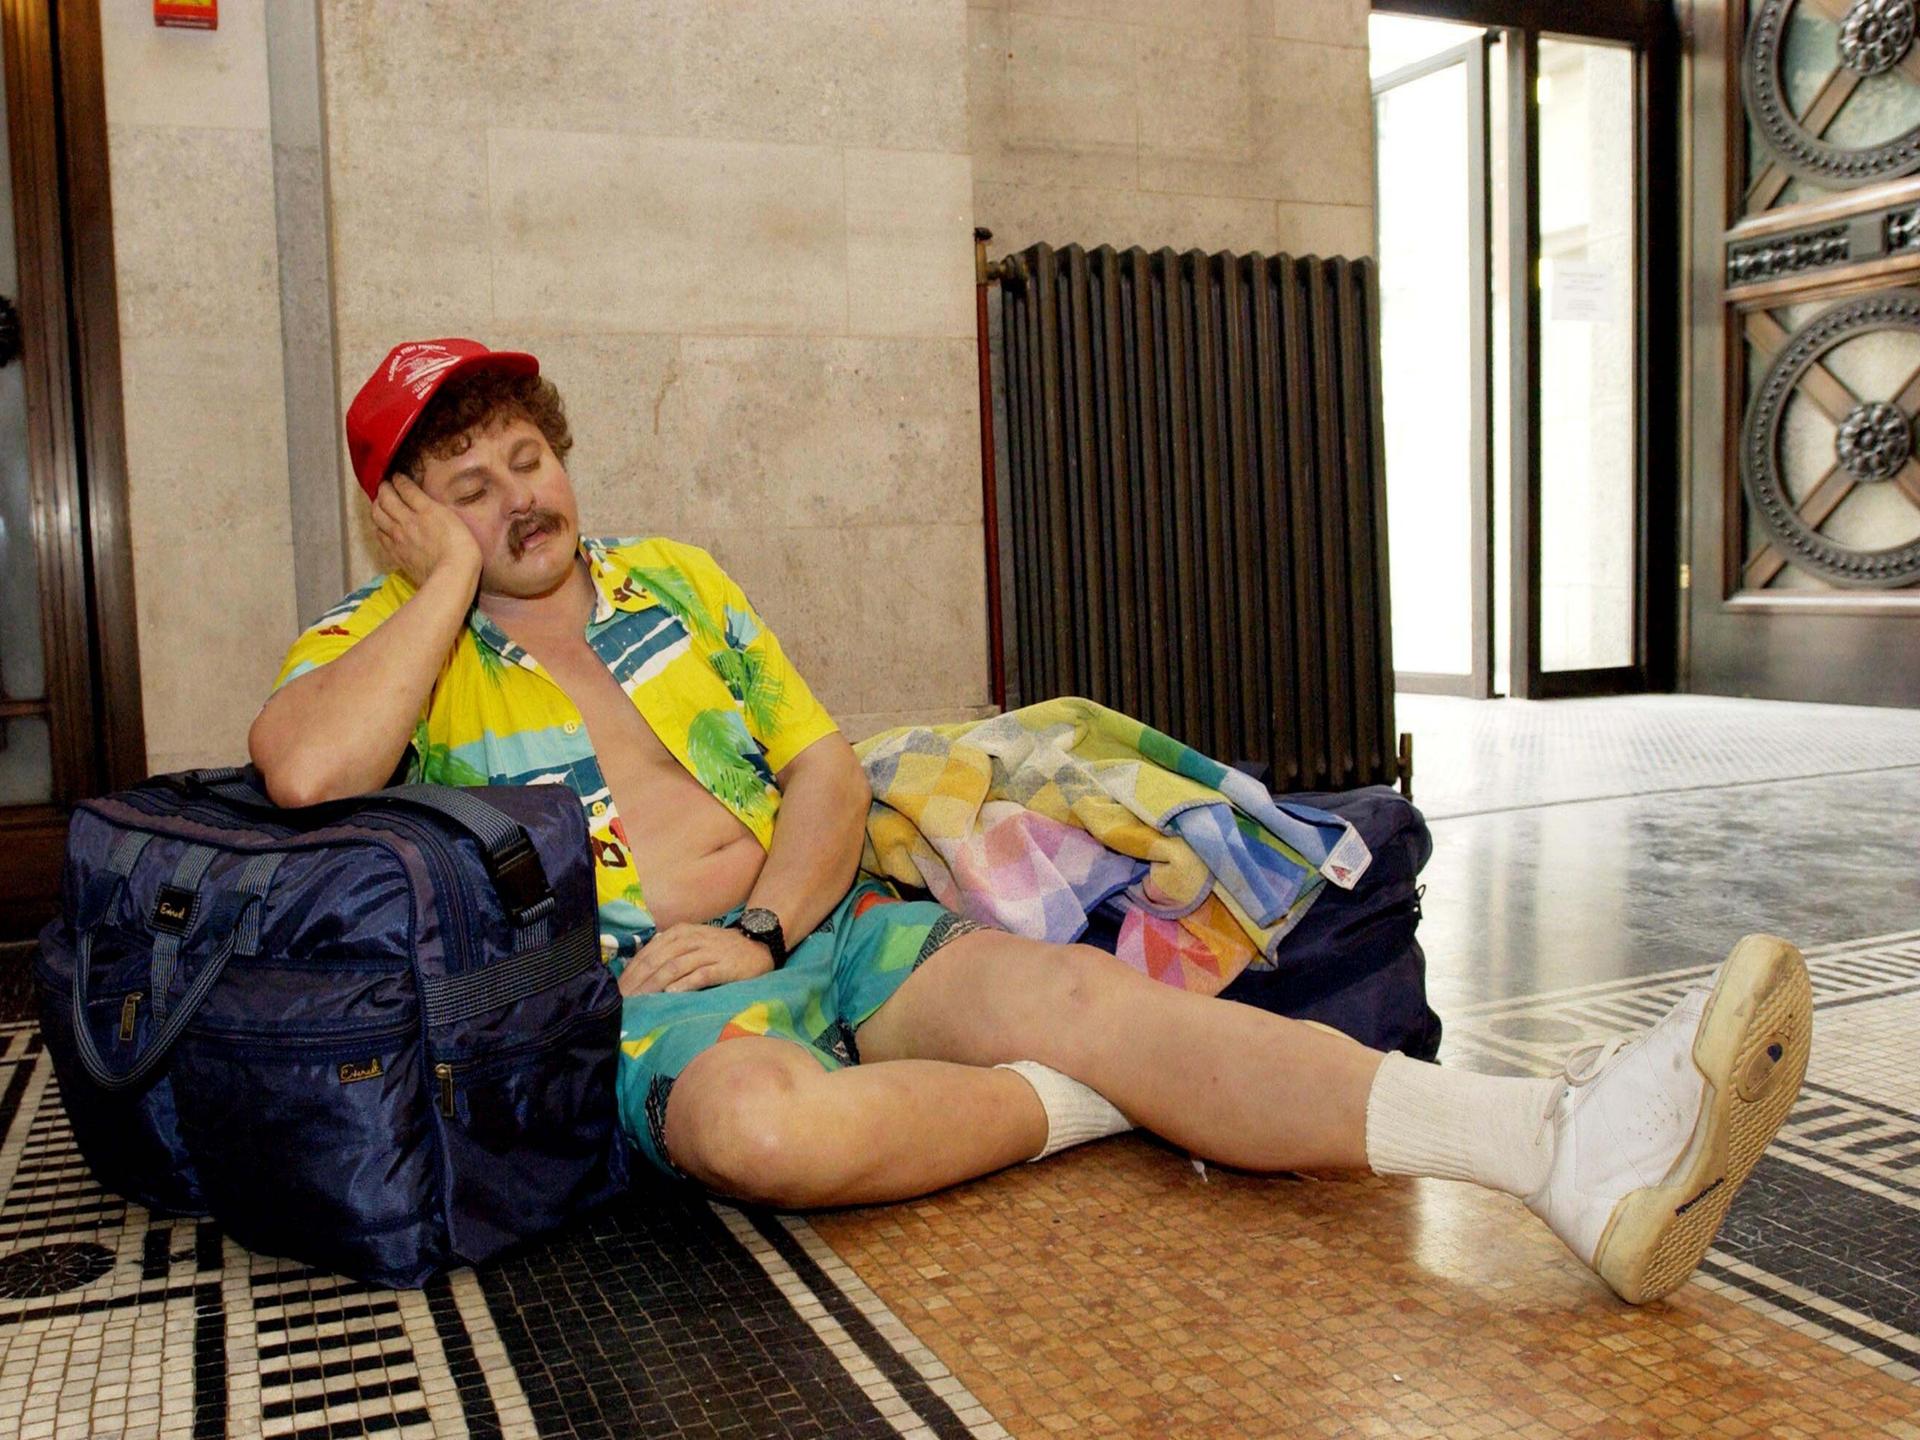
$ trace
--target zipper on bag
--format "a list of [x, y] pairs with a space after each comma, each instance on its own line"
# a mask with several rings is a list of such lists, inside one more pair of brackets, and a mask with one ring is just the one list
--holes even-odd
[[[482, 1056], [470, 1057], [461, 1068], [487, 1075], [532, 1055], [567, 1044], [590, 1029], [603, 1024], [620, 1012], [618, 1003], [567, 1021], [542, 1036], [491, 1051]], [[443, 1061], [432, 1066], [438, 1087], [440, 1109], [447, 1118], [457, 1118], [455, 1104], [455, 1064]]]
[[135, 1023], [141, 992], [131, 992], [125, 998], [122, 1005], [118, 1037], [121, 1043], [129, 1043], [135, 1036]]
[[460, 1064], [463, 1071], [479, 1070], [484, 1073], [572, 1041], [581, 1034], [605, 1023], [622, 1008], [618, 1002], [598, 1010], [575, 1015], [557, 1024], [542, 1034], [511, 1044], [496, 1046], [483, 1052], [466, 1056]]
[[477, 923], [468, 913], [465, 889], [460, 882], [456, 861], [448, 853], [453, 843], [432, 825], [407, 815], [388, 812], [362, 817], [361, 823], [410, 838], [427, 864], [440, 900], [452, 924], [453, 945], [445, 947], [448, 953], [467, 957], [472, 954], [471, 935]]
[[244, 1030], [196, 1026], [188, 1033], [198, 1042], [212, 1046], [223, 1056], [247, 1060], [298, 1060], [306, 1064], [339, 1056], [350, 1057], [368, 1049], [397, 1045], [417, 1036], [417, 1027], [410, 1024], [400, 1026], [386, 1025], [380, 1029], [344, 1030], [313, 1036], [290, 1038], [280, 1031]]

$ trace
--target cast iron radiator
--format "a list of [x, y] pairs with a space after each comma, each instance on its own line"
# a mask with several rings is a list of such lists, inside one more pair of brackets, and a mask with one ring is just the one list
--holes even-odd
[[1344, 788], [1396, 779], [1375, 271], [1372, 261], [1035, 245], [1001, 263], [1005, 448], [999, 532], [1009, 706], [1078, 694], [1137, 717], [1221, 761], [1263, 764], [1275, 790]]

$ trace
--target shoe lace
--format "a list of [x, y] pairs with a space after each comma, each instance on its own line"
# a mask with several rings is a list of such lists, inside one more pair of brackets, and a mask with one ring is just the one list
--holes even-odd
[[[1606, 1041], [1589, 1043], [1576, 1050], [1567, 1058], [1560, 1078], [1566, 1087], [1579, 1087], [1592, 1081], [1603, 1071], [1624, 1046], [1629, 1043], [1629, 1038], [1616, 1036]], [[1562, 1099], [1561, 1090], [1557, 1087], [1549, 1096], [1543, 1108], [1542, 1120], [1550, 1118]]]

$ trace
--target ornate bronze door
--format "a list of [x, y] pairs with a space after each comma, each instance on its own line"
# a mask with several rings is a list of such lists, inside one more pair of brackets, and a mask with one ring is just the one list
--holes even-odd
[[1920, 704], [1920, 463], [1913, 424], [1920, 411], [1920, 55], [1916, 0], [1705, 0], [1695, 6], [1688, 57], [1693, 81], [1691, 449], [1689, 642], [1691, 684], [1696, 690], [1854, 703]]

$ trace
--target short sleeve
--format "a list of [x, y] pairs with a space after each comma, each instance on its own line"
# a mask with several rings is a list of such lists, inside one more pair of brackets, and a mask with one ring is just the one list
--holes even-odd
[[339, 658], [393, 614], [411, 594], [411, 588], [401, 577], [381, 576], [336, 603], [295, 640], [286, 657], [273, 687], [276, 692], [288, 683]]
[[835, 720], [815, 696], [740, 587], [705, 551], [692, 546], [675, 546], [685, 557], [687, 570], [709, 612], [721, 631], [722, 647], [709, 657], [741, 708], [748, 730], [764, 751], [768, 768], [776, 774], [814, 742], [839, 730]]

